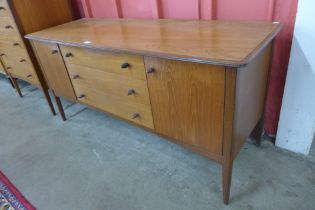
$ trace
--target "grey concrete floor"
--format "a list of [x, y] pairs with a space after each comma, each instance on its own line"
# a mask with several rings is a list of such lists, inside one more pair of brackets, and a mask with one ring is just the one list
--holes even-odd
[[7, 82], [3, 77], [0, 81], [0, 168], [35, 207], [46, 210], [54, 209], [75, 210], [84, 209], [107, 210], [184, 210], [237, 209], [246, 210], [263, 209], [308, 210], [315, 209], [315, 158], [296, 155], [276, 148], [266, 142], [259, 148], [246, 143], [235, 162], [232, 183], [230, 204], [226, 206], [221, 203], [221, 169], [219, 165], [200, 156], [171, 143], [155, 135], [116, 119], [79, 105], [69, 106], [66, 110], [69, 120], [65, 123], [58, 117], [52, 117], [41, 92], [30, 86], [24, 87], [23, 91], [27, 95], [21, 100]]

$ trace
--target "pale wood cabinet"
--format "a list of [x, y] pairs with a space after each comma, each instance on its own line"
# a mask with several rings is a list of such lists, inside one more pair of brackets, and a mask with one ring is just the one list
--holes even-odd
[[48, 93], [48, 87], [44, 79], [41, 71], [28, 40], [24, 39], [25, 34], [30, 33], [73, 20], [72, 13], [69, 2], [68, 0], [56, 0], [52, 1], [34, 0], [0, 0], [0, 59], [6, 74], [10, 77], [18, 93], [22, 98], [22, 93], [19, 87], [17, 80], [18, 79], [26, 81], [35, 86], [42, 89], [52, 113], [55, 115], [55, 111]]
[[65, 120], [65, 115], [58, 96], [81, 103], [113, 115], [156, 133], [222, 164], [223, 192], [223, 201], [228, 204], [232, 172], [233, 161], [247, 137], [251, 135], [259, 141], [262, 129], [263, 112], [272, 44], [273, 40], [281, 29], [281, 24], [208, 21], [135, 20], [117, 20], [83, 19], [28, 35], [34, 49], [50, 88], [55, 92], [61, 115]]

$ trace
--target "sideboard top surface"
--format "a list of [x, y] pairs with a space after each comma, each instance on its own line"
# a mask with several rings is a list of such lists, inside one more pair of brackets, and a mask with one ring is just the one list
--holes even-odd
[[146, 20], [124, 19], [81, 19], [75, 21], [33, 33], [26, 36], [28, 39], [74, 46], [78, 46], [96, 49], [130, 53], [195, 62], [237, 67], [243, 66], [249, 63], [281, 30], [281, 23], [258, 22], [212, 21], [188, 20]]

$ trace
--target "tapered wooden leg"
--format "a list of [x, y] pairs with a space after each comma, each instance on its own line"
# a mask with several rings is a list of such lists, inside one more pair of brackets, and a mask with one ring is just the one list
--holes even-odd
[[7, 76], [7, 78], [12, 87], [15, 89], [15, 87], [13, 83], [11, 78], [9, 77], [11, 76]]
[[253, 141], [256, 146], [260, 146], [261, 142], [261, 138], [263, 133], [264, 119], [264, 117], [261, 117], [261, 118], [255, 127], [250, 136], [254, 141]]
[[222, 181], [223, 197], [223, 201], [226, 206], [229, 202], [230, 192], [231, 183], [232, 173], [233, 165], [233, 161], [227, 161], [223, 163], [222, 168]]
[[16, 78], [11, 78], [11, 80], [13, 84], [14, 87], [18, 93], [21, 98], [23, 97], [22, 93]]
[[60, 114], [64, 122], [65, 120], [66, 122], [66, 118], [65, 113], [63, 108], [62, 103], [60, 99], [60, 97], [56, 96], [55, 93], [53, 93], [54, 95], [55, 100]]
[[51, 111], [53, 116], [56, 116], [56, 113], [51, 99], [49, 94], [48, 89], [44, 88], [42, 89], [47, 102]]

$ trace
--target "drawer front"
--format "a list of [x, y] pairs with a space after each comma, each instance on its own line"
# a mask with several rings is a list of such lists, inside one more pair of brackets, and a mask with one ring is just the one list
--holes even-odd
[[127, 76], [127, 77], [139, 79], [146, 80], [145, 70], [144, 66], [143, 57], [141, 56], [107, 52], [82, 48], [65, 46], [61, 46], [61, 50], [64, 57], [66, 63], [82, 65], [89, 67], [96, 68], [105, 71]]
[[0, 17], [11, 17], [11, 12], [9, 6], [7, 2], [7, 0], [0, 0]]
[[136, 103], [146, 105], [150, 105], [149, 95], [147, 86], [146, 81], [135, 79], [131, 79], [127, 77], [112, 73], [102, 71], [98, 69], [94, 69], [89, 67], [81, 66], [74, 64], [68, 64], [67, 66], [73, 85], [79, 84], [81, 86], [86, 86], [101, 91], [105, 94], [109, 95], [113, 95], [121, 98], [129, 103]]
[[1, 55], [3, 53], [8, 55], [12, 54], [16, 56], [24, 57], [28, 57], [28, 54], [24, 44], [22, 41], [18, 41], [4, 40], [0, 40], [0, 51]]
[[32, 41], [31, 43], [38, 61], [41, 67], [41, 69], [48, 85], [55, 93], [56, 95], [61, 96], [72, 101], [76, 101], [76, 97], [73, 88], [67, 71], [57, 44], [51, 44]]
[[6, 68], [7, 72], [13, 76], [23, 80], [27, 81], [32, 84], [37, 85], [39, 85], [39, 81], [36, 74], [32, 64], [29, 59], [25, 58], [11, 57], [3, 56], [2, 59], [3, 63]]
[[79, 101], [83, 103], [104, 111], [112, 114], [122, 118], [152, 129], [154, 128], [153, 123], [152, 114], [150, 106], [136, 103], [130, 103], [127, 99], [123, 98], [113, 95], [108, 94], [102, 90], [98, 90], [94, 87], [88, 86], [82, 83], [73, 83], [73, 85]]
[[14, 21], [11, 17], [3, 17], [1, 18], [0, 19], [0, 33], [1, 37], [6, 37], [3, 39], [17, 39], [15, 38], [20, 36], [20, 35], [19, 31]]

